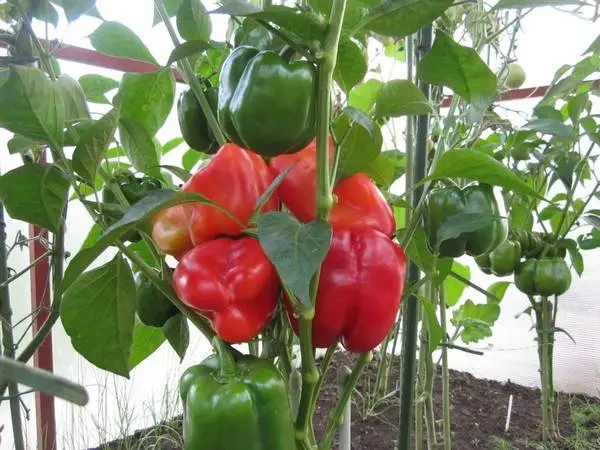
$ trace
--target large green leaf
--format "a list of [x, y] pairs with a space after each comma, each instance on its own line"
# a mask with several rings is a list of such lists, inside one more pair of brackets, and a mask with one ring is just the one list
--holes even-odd
[[516, 174], [497, 160], [490, 156], [478, 151], [462, 150], [455, 149], [445, 152], [440, 158], [433, 173], [427, 178], [432, 179], [455, 178], [462, 178], [470, 180], [474, 180], [493, 185], [501, 186], [527, 196], [538, 196], [535, 190], [531, 187]]
[[57, 86], [61, 93], [63, 99], [65, 115], [65, 121], [70, 121], [90, 119], [90, 113], [87, 104], [85, 95], [81, 87], [78, 82], [67, 74], [62, 74], [57, 81]]
[[110, 262], [88, 272], [80, 274], [78, 278], [64, 294], [60, 309], [61, 321], [74, 348], [91, 363], [102, 369], [124, 376], [129, 377], [131, 350], [135, 319], [135, 298], [136, 294], [133, 276], [129, 266], [119, 253]]
[[177, 314], [169, 319], [162, 328], [165, 336], [171, 346], [181, 359], [182, 361], [189, 345], [189, 326], [186, 317], [181, 314]]
[[484, 213], [462, 213], [450, 217], [442, 223], [437, 232], [437, 237], [436, 239], [439, 245], [448, 240], [459, 238], [462, 234], [474, 232], [492, 225], [496, 222], [502, 220], [501, 216]]
[[377, 184], [387, 189], [391, 187], [392, 183], [402, 176], [405, 172], [406, 160], [405, 153], [398, 150], [388, 150], [380, 153], [378, 157], [365, 167], [364, 172]]
[[398, 117], [408, 115], [421, 115], [428, 114], [431, 110], [428, 100], [420, 89], [413, 83], [407, 80], [391, 80], [383, 85], [377, 96], [375, 114], [380, 117]]
[[461, 339], [467, 344], [478, 342], [483, 339], [492, 335], [492, 327], [500, 314], [500, 308], [497, 303], [491, 302], [483, 304], [475, 304], [472, 300], [467, 300], [461, 307], [454, 311], [451, 321], [453, 325], [462, 327]]
[[316, 220], [306, 224], [301, 223], [289, 214], [284, 212], [272, 212], [260, 216], [258, 222], [258, 238], [263, 249], [274, 265], [280, 277], [291, 293], [299, 299], [305, 305], [311, 305], [309, 291], [311, 281], [328, 252], [331, 242], [331, 226], [327, 223]]
[[160, 148], [158, 148], [152, 136], [147, 129], [134, 120], [121, 117], [119, 121], [119, 133], [122, 145], [128, 157], [132, 164], [137, 170], [156, 177], [160, 177], [159, 158]]
[[340, 151], [338, 170], [345, 178], [363, 170], [377, 158], [381, 152], [383, 139], [380, 128], [374, 124], [371, 131], [358, 122], [350, 120], [346, 114], [338, 118], [334, 124], [334, 130], [336, 138], [340, 144], [339, 153]]
[[68, 178], [57, 166], [50, 164], [32, 164], [21, 166], [8, 172], [0, 177], [0, 200], [4, 205], [9, 215], [15, 219], [21, 220], [41, 226], [53, 232], [57, 232], [66, 203], [69, 186]]
[[195, 40], [206, 41], [210, 39], [212, 31], [212, 24], [211, 19], [207, 12], [202, 0], [184, 0], [178, 10], [176, 22], [179, 33], [186, 41], [191, 41]]
[[585, 3], [578, 0], [499, 0], [497, 4], [491, 10], [511, 9], [534, 8], [536, 7], [547, 6], [581, 5]]
[[417, 77], [425, 82], [436, 85], [448, 87], [476, 108], [477, 112], [482, 116], [494, 99], [497, 91], [497, 78], [473, 48], [463, 46], [453, 41], [450, 36], [438, 29], [434, 43], [430, 50], [419, 63], [417, 69]]
[[101, 53], [112, 56], [126, 58], [148, 62], [157, 66], [159, 65], [148, 49], [137, 35], [130, 29], [124, 25], [118, 22], [109, 21], [101, 24], [89, 37], [91, 43], [94, 48]]
[[[378, 6], [381, 2], [381, 0], [351, 0], [346, 3], [346, 9], [344, 17], [343, 29], [349, 31], [354, 29], [358, 25], [368, 12], [369, 10]], [[329, 18], [331, 10], [332, 2], [331, 0], [309, 0], [308, 3], [313, 9], [321, 14], [326, 18]]]
[[[457, 304], [461, 297], [467, 286], [463, 281], [458, 280], [452, 276], [448, 276], [444, 281], [443, 286], [445, 297], [446, 306], [453, 306]], [[452, 271], [458, 274], [467, 280], [471, 280], [471, 273], [470, 268], [456, 261], [452, 261]]]
[[429, 351], [431, 352], [435, 351], [444, 338], [443, 331], [436, 314], [436, 308], [433, 303], [429, 300], [422, 297], [417, 297], [421, 302], [421, 304], [426, 314], [427, 323], [429, 328]]
[[173, 106], [175, 94], [175, 78], [169, 68], [154, 72], [138, 74], [128, 73], [124, 75], [119, 88], [118, 99], [115, 103], [119, 106], [121, 118], [135, 122], [143, 126], [153, 137], [164, 124]]
[[62, 93], [56, 82], [52, 82], [45, 73], [36, 68], [20, 66], [10, 66], [9, 71], [9, 77], [0, 87], [0, 127], [35, 140], [48, 143], [55, 149], [62, 148], [64, 137], [63, 131], [64, 129], [65, 111]]
[[366, 57], [361, 46], [355, 41], [348, 38], [340, 39], [336, 66], [334, 72], [334, 77], [338, 84], [345, 92], [349, 92], [356, 84], [363, 80], [368, 68]]
[[115, 80], [101, 75], [93, 74], [88, 74], [79, 78], [79, 82], [88, 101], [90, 102], [104, 104], [110, 104], [110, 103], [105, 94], [110, 91], [119, 87], [119, 83]]
[[371, 79], [363, 83], [357, 85], [353, 87], [349, 94], [348, 105], [352, 107], [356, 108], [365, 112], [369, 112], [376, 103], [380, 92], [382, 89], [384, 84], [381, 80]]
[[151, 355], [162, 345], [165, 340], [165, 336], [162, 329], [145, 325], [139, 321], [135, 321], [129, 361], [129, 370], [132, 369]]
[[[183, 1], [184, 0], [163, 0], [163, 4], [167, 13], [168, 17], [175, 17]], [[158, 12], [154, 7], [154, 13], [153, 26], [163, 21], [162, 18]]]
[[80, 139], [73, 153], [73, 169], [80, 175], [89, 182], [93, 184], [96, 177], [96, 172], [99, 165], [105, 156], [108, 148], [114, 137], [117, 128], [119, 115], [118, 110], [113, 109], [104, 116], [93, 124]]
[[71, 22], [79, 18], [80, 16], [89, 12], [95, 7], [96, 0], [52, 0], [52, 2], [62, 7], [69, 22]]
[[399, 38], [407, 36], [417, 31], [423, 27], [431, 23], [438, 17], [442, 15], [444, 11], [452, 5], [453, 0], [387, 0], [382, 2], [380, 6], [372, 9], [369, 13], [359, 24], [355, 29], [357, 31], [362, 27], [381, 35]]

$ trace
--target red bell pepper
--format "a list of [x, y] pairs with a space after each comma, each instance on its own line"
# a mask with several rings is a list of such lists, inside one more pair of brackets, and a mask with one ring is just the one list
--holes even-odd
[[257, 241], [249, 236], [236, 239], [222, 237], [203, 243], [189, 251], [182, 257], [174, 272], [172, 279], [173, 288], [181, 301], [209, 320], [218, 336], [229, 343], [241, 343], [250, 341], [261, 332], [273, 314], [277, 306], [278, 284], [277, 274], [273, 266]]
[[[333, 226], [352, 227], [367, 227], [376, 229], [388, 236], [392, 236], [396, 230], [395, 219], [391, 208], [382, 194], [374, 183], [364, 173], [357, 173], [339, 182], [333, 191], [336, 200], [330, 212], [329, 223]], [[296, 154], [281, 155], [271, 159], [269, 165], [274, 176], [278, 175], [292, 165], [292, 167], [278, 187], [277, 192], [280, 199], [291, 212], [302, 222], [309, 222], [315, 219], [316, 215], [315, 197], [316, 193], [316, 140]], [[330, 146], [330, 160], [333, 160], [333, 142]]]
[[[177, 212], [159, 214], [154, 217], [153, 238], [162, 250], [177, 257], [193, 247], [221, 235], [238, 236], [248, 224], [259, 198], [267, 189], [273, 181], [273, 177], [267, 165], [261, 157], [234, 144], [229, 143], [221, 147], [209, 163], [191, 177], [180, 191], [199, 193], [212, 201], [231, 214], [237, 221], [214, 206], [206, 203], [185, 204], [178, 208]], [[279, 203], [275, 193], [262, 209], [263, 212], [277, 209]], [[180, 215], [183, 210], [187, 215], [188, 238], [184, 238], [183, 228], [185, 221]]]
[[[406, 257], [404, 251], [396, 243], [379, 231], [369, 228], [334, 228], [331, 246], [322, 265], [317, 294], [314, 317], [312, 322], [313, 346], [319, 348], [329, 347], [339, 341], [350, 351], [360, 353], [370, 351], [380, 344], [391, 329], [395, 321], [403, 292], [406, 264]], [[286, 309], [293, 328], [298, 333], [297, 320], [288, 299], [286, 299]]]

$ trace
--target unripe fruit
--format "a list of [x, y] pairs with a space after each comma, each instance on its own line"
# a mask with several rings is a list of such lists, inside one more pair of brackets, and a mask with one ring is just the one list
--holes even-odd
[[526, 77], [525, 71], [520, 65], [515, 63], [510, 63], [507, 68], [508, 73], [505, 80], [505, 86], [510, 89], [515, 89], [520, 87], [524, 84]]

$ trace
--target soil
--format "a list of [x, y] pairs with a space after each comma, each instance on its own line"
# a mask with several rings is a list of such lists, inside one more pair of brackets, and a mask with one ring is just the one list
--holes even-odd
[[[541, 426], [540, 391], [515, 384], [509, 381], [504, 383], [476, 378], [466, 372], [450, 371], [452, 438], [452, 449], [457, 450], [512, 450], [545, 449], [541, 444]], [[374, 405], [368, 405], [364, 396], [374, 384], [378, 363], [374, 359], [366, 368], [357, 385], [357, 392], [353, 395], [352, 416], [352, 450], [394, 450], [396, 445], [398, 417], [398, 396], [393, 394]], [[167, 423], [147, 430], [140, 430], [128, 439], [112, 442], [92, 450], [158, 449], [163, 450], [182, 450], [180, 442], [181, 416]], [[579, 395], [559, 394], [557, 412], [558, 431], [562, 438], [550, 449], [555, 450], [600, 450], [600, 436], [594, 443], [571, 439], [576, 430], [571, 418], [572, 405], [597, 404], [599, 400]], [[327, 422], [330, 410], [334, 407], [339, 397], [336, 379], [338, 369], [344, 366], [352, 367], [355, 359], [354, 355], [344, 352], [337, 352], [323, 384], [314, 420], [316, 436], [321, 436]], [[442, 449], [442, 415], [441, 380], [438, 373], [434, 385], [433, 401], [436, 421], [437, 449]], [[509, 431], [504, 431], [510, 394], [514, 396]], [[398, 380], [399, 362], [394, 360], [391, 380]], [[591, 428], [599, 427], [598, 418], [594, 418], [591, 423], [585, 424]], [[332, 449], [340, 450], [336, 441]]]

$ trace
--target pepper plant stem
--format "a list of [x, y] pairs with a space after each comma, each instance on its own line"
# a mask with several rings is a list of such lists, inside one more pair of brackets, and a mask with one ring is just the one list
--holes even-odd
[[[8, 358], [14, 359], [15, 354], [14, 349], [14, 342], [12, 324], [12, 314], [8, 284], [5, 284], [0, 290], [0, 319], [2, 332], [3, 354]], [[8, 382], [10, 411], [13, 431], [14, 445], [16, 450], [25, 450], [20, 409], [20, 400], [17, 382]], [[4, 219], [4, 208], [0, 202], [0, 282], [4, 282], [8, 277], [8, 265], [6, 247], [6, 225]]]
[[[220, 146], [224, 145], [227, 141], [211, 108], [199, 82], [196, 77], [193, 69], [187, 58], [183, 58], [178, 61], [181, 74], [183, 78], [195, 95], [207, 120], [208, 125], [215, 138]], [[155, 6], [165, 25], [175, 47], [180, 45], [179, 39], [175, 30], [171, 22], [168, 14], [164, 6], [163, 0], [154, 0]]]
[[[443, 417], [443, 436], [444, 450], [452, 450], [452, 445], [450, 403], [449, 365], [448, 360], [448, 346], [442, 346], [441, 350], [442, 354], [442, 395]], [[447, 328], [446, 305], [444, 289], [439, 289], [440, 324], [442, 329], [442, 335], [444, 339], [447, 335]]]
[[[407, 450], [411, 449], [411, 437], [413, 421], [414, 382], [415, 378], [418, 314], [418, 298], [413, 293], [404, 302], [401, 385], [400, 396], [400, 412], [398, 432], [398, 450]], [[429, 129], [429, 115], [422, 115], [417, 117], [417, 143], [414, 157], [413, 178], [413, 183], [419, 183], [425, 176], [427, 168], [427, 144]], [[425, 52], [431, 47], [432, 35], [432, 27], [429, 26], [421, 30], [418, 51]], [[417, 282], [420, 277], [420, 270], [411, 260], [408, 270], [408, 284]], [[421, 204], [421, 197], [424, 193], [421, 185], [414, 193], [412, 200], [413, 208]], [[420, 83], [420, 88], [428, 99], [430, 92], [429, 84]], [[416, 224], [420, 217], [411, 217], [412, 221]], [[412, 214], [421, 214], [418, 210]], [[412, 188], [412, 184], [406, 188]]]
[[338, 426], [344, 410], [354, 388], [364, 368], [372, 359], [372, 352], [368, 352], [360, 355], [360, 356], [347, 380], [340, 398], [328, 421], [323, 439], [319, 445], [319, 450], [329, 450], [333, 442], [336, 430]]
[[[324, 42], [323, 54], [317, 63], [318, 76], [317, 107], [317, 131], [316, 142], [317, 146], [316, 169], [316, 218], [326, 223], [333, 202], [329, 169], [329, 132], [331, 108], [331, 94], [333, 82], [333, 73], [336, 65], [338, 48], [346, 6], [346, 0], [334, 0], [332, 5], [328, 29]], [[303, 381], [296, 427], [297, 444], [302, 448], [310, 448], [315, 442], [311, 424], [312, 420], [311, 408], [319, 375], [314, 359], [312, 343], [312, 319], [318, 288], [320, 271], [320, 267], [312, 282], [312, 311], [300, 315], [299, 322], [299, 327], [301, 354], [301, 364]]]

